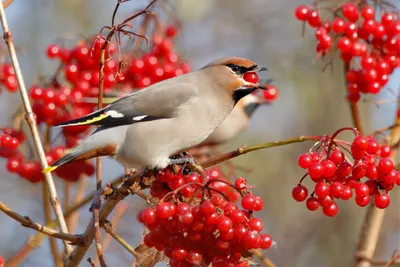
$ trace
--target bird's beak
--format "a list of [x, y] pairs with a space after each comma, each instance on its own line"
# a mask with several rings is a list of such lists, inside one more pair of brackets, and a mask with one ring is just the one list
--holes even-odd
[[268, 69], [266, 67], [257, 65], [255, 69], [252, 71], [256, 72], [263, 71], [267, 71]]

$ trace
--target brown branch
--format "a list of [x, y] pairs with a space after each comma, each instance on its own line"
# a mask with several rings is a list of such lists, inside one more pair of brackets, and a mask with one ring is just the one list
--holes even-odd
[[385, 267], [387, 267], [395, 265], [400, 266], [400, 262], [396, 262], [400, 259], [400, 250], [395, 250], [391, 259], [387, 262], [386, 263], [384, 266]]
[[317, 141], [321, 139], [323, 137], [317, 136], [300, 136], [298, 137], [292, 138], [284, 140], [279, 141], [269, 142], [261, 144], [249, 146], [243, 146], [238, 148], [234, 150], [206, 161], [200, 164], [203, 168], [207, 168], [209, 167], [236, 157], [250, 152], [262, 149], [273, 147], [296, 143], [307, 141]]
[[276, 267], [276, 265], [262, 253], [262, 251], [258, 249], [252, 249], [254, 250], [250, 250], [258, 257], [259, 257], [263, 264], [268, 267]]
[[[112, 191], [115, 191], [107, 199], [99, 210], [99, 222], [101, 227], [104, 224], [107, 217], [113, 210], [118, 203], [130, 194], [136, 193], [130, 189], [133, 184], [139, 182], [140, 178], [138, 175], [134, 175], [127, 178], [127, 180], [116, 189]], [[87, 252], [94, 238], [95, 232], [94, 226], [94, 222], [93, 217], [87, 227], [83, 235], [85, 242], [76, 246], [72, 253], [66, 258], [64, 266], [68, 267], [71, 266], [78, 266]], [[138, 191], [139, 190], [144, 188], [137, 187]], [[94, 196], [94, 202], [96, 201]]]
[[111, 236], [131, 254], [136, 257], [138, 257], [138, 253], [134, 250], [134, 248], [127, 243], [124, 239], [117, 234], [109, 224], [104, 224], [103, 227], [106, 232]]
[[[368, 208], [365, 219], [364, 219], [360, 234], [360, 239], [357, 247], [356, 258], [356, 267], [370, 267], [371, 263], [367, 259], [372, 259], [375, 251], [379, 236], [380, 228], [381, 228], [385, 211], [384, 209], [378, 209], [371, 203]], [[396, 127], [392, 129], [389, 140], [389, 145], [396, 143], [400, 138], [400, 127]], [[397, 150], [393, 150], [391, 155], [391, 159], [395, 162], [397, 155]], [[400, 119], [396, 118], [394, 125], [400, 124]]]
[[[42, 168], [44, 169], [48, 167], [43, 147], [40, 138], [36, 123], [36, 121], [29, 99], [20, 67], [13, 42], [12, 35], [8, 25], [3, 5], [0, 5], [0, 18], [4, 34], [3, 37], [7, 45], [13, 67], [14, 68], [19, 87], [19, 91], [23, 102], [26, 115], [25, 117], [28, 125], [31, 131], [36, 150], [40, 160]], [[56, 188], [51, 173], [45, 173], [45, 179], [48, 185], [50, 193], [50, 201], [54, 210], [60, 229], [62, 233], [68, 234], [68, 231], [59, 200], [57, 194]], [[68, 255], [72, 248], [64, 239], [64, 245], [66, 254]]]
[[3, 7], [4, 9], [8, 7], [13, 1], [14, 0], [5, 0], [3, 3]]
[[[39, 232], [34, 236], [29, 237], [27, 241], [19, 248], [16, 254], [7, 261], [7, 266], [19, 266], [20, 264], [32, 251], [41, 246], [41, 244], [46, 236], [45, 234]], [[65, 218], [76, 215], [78, 210], [85, 205], [90, 202], [95, 194], [95, 191], [88, 196], [83, 199], [78, 203], [77, 203], [64, 213]], [[50, 228], [54, 228], [57, 226], [57, 222], [55, 219], [45, 226]], [[115, 185], [119, 184], [122, 181], [123, 177], [119, 177], [113, 180], [112, 184]]]
[[[115, 228], [116, 229], [117, 228], [120, 221], [120, 220], [125, 213], [125, 212], [128, 208], [128, 204], [122, 203], [116, 208], [116, 210], [114, 216], [111, 222], [111, 226]], [[105, 253], [108, 248], [111, 241], [113, 237], [110, 235], [106, 235], [103, 240], [102, 242], [103, 252]], [[99, 264], [98, 260], [97, 259], [94, 263], [95, 266]]]
[[62, 233], [35, 222], [30, 219], [29, 217], [21, 215], [12, 210], [4, 204], [5, 203], [0, 202], [0, 210], [15, 220], [21, 223], [22, 226], [33, 229], [49, 236], [73, 243], [74, 244], [79, 244], [81, 241], [82, 237], [79, 235], [73, 235]]
[[[49, 192], [47, 184], [43, 180], [42, 187], [43, 188], [42, 195], [42, 199], [44, 212], [45, 222], [47, 224], [52, 220], [51, 215], [51, 211], [50, 202], [48, 201], [49, 197]], [[59, 267], [62, 266], [62, 262], [59, 256], [58, 248], [57, 243], [55, 238], [54, 238], [49, 237], [49, 241], [51, 252], [55, 266]]]

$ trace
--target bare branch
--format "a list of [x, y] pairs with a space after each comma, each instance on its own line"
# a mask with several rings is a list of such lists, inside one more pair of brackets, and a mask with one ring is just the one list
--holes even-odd
[[62, 233], [35, 222], [30, 219], [29, 217], [21, 215], [12, 210], [4, 204], [5, 203], [0, 202], [0, 210], [2, 211], [10, 217], [17, 221], [21, 223], [22, 226], [33, 229], [49, 236], [73, 243], [71, 244], [77, 244], [81, 242], [82, 238], [80, 235], [73, 235]]
[[[19, 87], [19, 91], [23, 102], [26, 115], [24, 115], [31, 131], [36, 150], [40, 160], [42, 168], [44, 169], [48, 166], [42, 143], [40, 139], [39, 133], [37, 128], [35, 116], [32, 110], [25, 84], [19, 64], [12, 38], [12, 34], [9, 28], [3, 5], [0, 5], [0, 18], [4, 34], [3, 37], [7, 45], [12, 64], [14, 68]], [[68, 234], [66, 223], [58, 197], [55, 185], [51, 173], [44, 174], [46, 182], [48, 185], [50, 193], [50, 200], [62, 233]], [[68, 255], [72, 249], [70, 245], [64, 239], [64, 244], [66, 255]]]

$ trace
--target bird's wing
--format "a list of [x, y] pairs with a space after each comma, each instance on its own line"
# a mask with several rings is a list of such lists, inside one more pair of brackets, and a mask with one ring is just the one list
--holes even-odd
[[196, 88], [192, 83], [186, 82], [180, 82], [178, 87], [169, 81], [164, 83], [156, 84], [147, 88], [125, 96], [112, 103], [108, 106], [83, 117], [72, 120], [56, 125], [62, 127], [66, 126], [87, 125], [92, 125], [115, 126], [131, 124], [139, 122], [174, 117], [180, 106], [188, 101], [198, 93]]

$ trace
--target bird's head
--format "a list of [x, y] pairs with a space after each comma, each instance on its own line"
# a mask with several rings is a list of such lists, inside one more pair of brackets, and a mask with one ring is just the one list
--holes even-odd
[[243, 79], [244, 74], [251, 72], [266, 71], [268, 68], [261, 66], [254, 62], [248, 59], [237, 57], [224, 57], [226, 58], [221, 58], [210, 63], [202, 68], [208, 70], [213, 77], [213, 80], [223, 89], [227, 90], [231, 95], [236, 104], [240, 99], [258, 89], [266, 89], [265, 86], [255, 83], [249, 82]]

